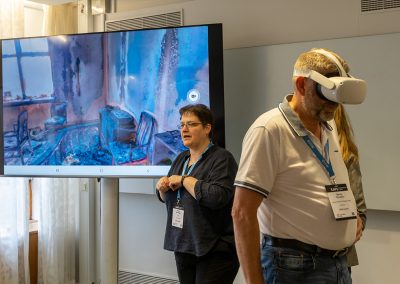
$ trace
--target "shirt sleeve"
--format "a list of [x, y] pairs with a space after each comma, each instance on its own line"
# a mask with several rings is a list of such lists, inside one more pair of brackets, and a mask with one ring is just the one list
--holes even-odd
[[363, 190], [362, 181], [362, 176], [360, 168], [359, 162], [352, 159], [351, 159], [347, 166], [348, 167], [348, 171], [350, 184], [351, 189], [354, 195], [357, 207], [357, 210], [362, 220], [363, 226], [363, 230], [365, 227], [367, 218], [366, 214], [367, 208]]
[[262, 126], [251, 128], [247, 132], [243, 141], [241, 157], [238, 172], [235, 179], [235, 185], [255, 191], [267, 197], [273, 187], [276, 175], [279, 170], [280, 144], [279, 128], [271, 122], [268, 127]]
[[232, 154], [225, 150], [221, 150], [216, 156], [215, 160], [212, 162], [207, 170], [207, 178], [198, 180], [195, 185], [195, 194], [197, 202], [202, 206], [212, 209], [220, 209], [232, 202], [234, 194], [234, 180], [237, 170], [237, 164], [232, 155]]

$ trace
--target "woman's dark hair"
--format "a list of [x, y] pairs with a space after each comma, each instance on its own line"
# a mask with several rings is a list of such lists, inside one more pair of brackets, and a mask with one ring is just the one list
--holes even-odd
[[189, 113], [193, 114], [198, 117], [200, 121], [203, 125], [210, 124], [211, 126], [211, 130], [209, 136], [210, 140], [211, 139], [213, 138], [213, 134], [214, 126], [215, 124], [213, 115], [211, 111], [208, 107], [203, 104], [193, 104], [182, 107], [179, 111], [181, 119], [184, 113]]

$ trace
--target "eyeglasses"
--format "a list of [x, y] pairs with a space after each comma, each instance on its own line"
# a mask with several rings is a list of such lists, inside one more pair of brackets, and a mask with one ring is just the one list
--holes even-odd
[[178, 129], [182, 129], [185, 126], [190, 129], [191, 128], [193, 128], [203, 123], [199, 122], [194, 122], [190, 121], [188, 122], [181, 122], [181, 123], [177, 125]]

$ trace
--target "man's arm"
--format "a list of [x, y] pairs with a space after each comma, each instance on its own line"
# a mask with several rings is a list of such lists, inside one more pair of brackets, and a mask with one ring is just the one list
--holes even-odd
[[260, 243], [260, 235], [259, 226], [257, 218], [257, 210], [263, 199], [262, 195], [251, 190], [241, 187], [236, 187], [233, 207], [232, 212], [234, 227], [236, 247], [240, 263], [245, 277], [246, 283], [251, 284], [264, 284], [261, 266]]

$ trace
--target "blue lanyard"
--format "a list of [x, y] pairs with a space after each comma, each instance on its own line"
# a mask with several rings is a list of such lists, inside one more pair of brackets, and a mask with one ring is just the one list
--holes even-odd
[[[303, 138], [305, 142], [309, 147], [312, 151], [313, 153], [320, 162], [327, 172], [332, 183], [335, 184], [335, 173], [334, 173], [332, 165], [330, 161], [328, 162], [322, 155], [319, 151], [316, 146], [308, 135], [307, 136], [303, 136]], [[328, 144], [326, 149], [328, 150], [328, 156], [329, 154], [329, 141], [328, 139], [327, 144]]]
[[[192, 164], [188, 171], [186, 173], [187, 176], [189, 176], [197, 163], [201, 160], [204, 154], [213, 144], [211, 141], [206, 148], [201, 154], [194, 164]], [[181, 175], [185, 175], [185, 171], [187, 168], [190, 158], [187, 158], [184, 164]], [[182, 188], [178, 190], [177, 195], [177, 200], [178, 204], [180, 202], [181, 194], [181, 190], [183, 190], [183, 188]]]

